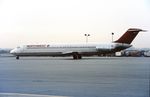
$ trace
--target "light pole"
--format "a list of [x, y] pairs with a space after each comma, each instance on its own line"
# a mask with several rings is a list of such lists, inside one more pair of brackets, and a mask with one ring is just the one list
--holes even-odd
[[86, 38], [86, 43], [88, 43], [88, 37], [91, 35], [89, 34], [84, 34]]
[[112, 33], [112, 43], [113, 41], [113, 37], [114, 33], [112, 31], [111, 35]]

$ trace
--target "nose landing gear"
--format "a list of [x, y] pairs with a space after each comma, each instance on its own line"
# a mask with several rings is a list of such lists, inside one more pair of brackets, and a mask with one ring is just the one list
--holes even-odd
[[16, 56], [16, 59], [19, 60], [19, 56]]

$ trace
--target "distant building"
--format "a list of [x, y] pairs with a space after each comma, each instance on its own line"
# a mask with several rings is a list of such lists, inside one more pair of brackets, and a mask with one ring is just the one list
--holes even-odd
[[140, 57], [145, 56], [146, 57], [150, 57], [150, 50], [148, 49], [138, 49], [134, 48], [131, 48], [118, 52], [115, 53], [115, 56], [120, 57], [124, 56], [125, 57]]
[[150, 50], [148, 51], [146, 51], [143, 53], [145, 57], [150, 57]]
[[128, 50], [124, 52], [124, 56], [128, 56], [129, 58], [129, 56], [134, 57], [138, 57], [142, 56], [142, 55], [141, 51], [137, 50]]
[[9, 53], [11, 49], [0, 49], [0, 54]]

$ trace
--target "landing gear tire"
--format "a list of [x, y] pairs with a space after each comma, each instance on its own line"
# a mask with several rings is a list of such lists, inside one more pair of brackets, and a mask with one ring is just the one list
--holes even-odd
[[80, 55], [78, 55], [78, 59], [82, 59], [82, 56]]
[[82, 59], [82, 56], [80, 54], [76, 53], [73, 54], [73, 59]]
[[73, 59], [77, 59], [77, 55], [73, 55]]
[[16, 59], [19, 60], [19, 56], [16, 56]]

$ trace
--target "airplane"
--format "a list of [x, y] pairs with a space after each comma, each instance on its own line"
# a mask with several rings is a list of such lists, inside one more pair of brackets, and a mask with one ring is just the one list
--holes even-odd
[[114, 53], [128, 48], [132, 46], [131, 43], [140, 31], [146, 31], [138, 28], [129, 28], [119, 39], [111, 43], [105, 44], [86, 43], [84, 44], [50, 44], [44, 45], [46, 44], [36, 45], [25, 45], [19, 46], [10, 51], [10, 53], [17, 57], [15, 58], [18, 59], [20, 58], [18, 57], [25, 56], [54, 56], [52, 57], [59, 56], [73, 56], [73, 59], [82, 59], [82, 56], [88, 56], [104, 54]]

